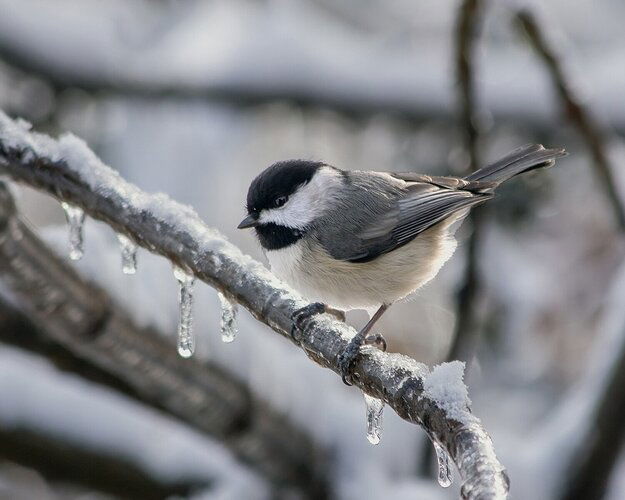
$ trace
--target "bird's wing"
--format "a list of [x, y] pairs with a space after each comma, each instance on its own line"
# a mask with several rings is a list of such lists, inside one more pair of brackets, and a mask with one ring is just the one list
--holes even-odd
[[460, 178], [448, 177], [436, 177], [419, 174], [390, 174], [406, 182], [406, 191], [395, 199], [390, 207], [361, 228], [355, 235], [355, 241], [349, 252], [336, 258], [353, 262], [368, 262], [383, 254], [390, 252], [413, 240], [418, 234], [464, 209], [485, 201], [493, 196], [491, 183], [466, 181]]

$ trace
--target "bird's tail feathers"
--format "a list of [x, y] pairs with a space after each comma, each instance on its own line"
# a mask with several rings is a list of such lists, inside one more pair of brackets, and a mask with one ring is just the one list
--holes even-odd
[[551, 167], [557, 158], [564, 156], [568, 154], [563, 148], [553, 149], [547, 149], [539, 144], [528, 144], [518, 148], [499, 160], [465, 177], [466, 181], [476, 181], [491, 182], [495, 184], [499, 184], [517, 175], [534, 169]]

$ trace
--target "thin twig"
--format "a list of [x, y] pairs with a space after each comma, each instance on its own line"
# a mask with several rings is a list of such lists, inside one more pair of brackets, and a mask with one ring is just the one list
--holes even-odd
[[560, 98], [564, 111], [586, 143], [592, 156], [596, 173], [604, 189], [621, 232], [625, 232], [625, 204], [618, 190], [612, 173], [615, 169], [611, 162], [607, 152], [609, 143], [608, 134], [593, 113], [589, 105], [578, 96], [570, 74], [566, 72], [562, 56], [547, 37], [548, 29], [541, 24], [540, 18], [528, 9], [521, 9], [516, 16], [518, 21], [525, 32], [530, 43], [545, 65], [549, 73]]
[[[163, 195], [148, 195], [107, 167], [80, 141], [71, 135], [55, 140], [47, 136], [27, 132], [25, 127], [0, 113], [0, 172], [84, 209], [88, 215], [104, 222], [154, 253], [164, 256], [244, 306], [253, 316], [287, 339], [292, 340], [290, 332], [294, 313], [308, 303], [280, 282], [260, 264], [243, 254], [216, 231], [207, 227], [192, 209], [182, 206]], [[462, 493], [464, 499], [507, 499], [508, 481], [503, 467], [497, 459], [490, 438], [464, 400], [451, 411], [445, 403], [426, 390], [429, 372], [426, 366], [399, 354], [384, 353], [376, 349], [365, 349], [357, 358], [352, 374], [355, 385], [370, 395], [384, 400], [403, 419], [421, 426], [445, 447], [458, 467], [463, 482]], [[304, 326], [297, 343], [310, 359], [340, 375], [339, 358], [356, 331], [329, 315], [325, 314], [312, 317]]]

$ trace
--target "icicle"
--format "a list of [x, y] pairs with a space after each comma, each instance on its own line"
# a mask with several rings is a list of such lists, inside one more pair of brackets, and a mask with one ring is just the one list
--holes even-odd
[[433, 440], [433, 443], [437, 457], [438, 469], [437, 479], [440, 486], [445, 488], [449, 487], [452, 483], [452, 471], [450, 463], [450, 459], [449, 455], [445, 449], [437, 442]]
[[121, 247], [122, 267], [122, 273], [130, 275], [136, 273], [137, 260], [136, 256], [137, 252], [137, 246], [131, 239], [118, 232], [117, 237]]
[[378, 399], [363, 393], [366, 409], [367, 433], [367, 438], [370, 443], [374, 445], [379, 445], [382, 426], [384, 403], [381, 399]]
[[218, 295], [221, 306], [221, 332], [222, 342], [229, 343], [234, 341], [237, 333], [236, 319], [238, 311], [238, 305], [229, 300], [219, 291]]
[[195, 280], [194, 276], [178, 266], [174, 265], [173, 268], [174, 276], [178, 281], [180, 286], [179, 293], [179, 320], [177, 348], [179, 355], [184, 358], [188, 358], [193, 355], [195, 348], [195, 341], [192, 328], [193, 285]]
[[69, 242], [70, 244], [69, 259], [76, 261], [81, 259], [83, 255], [83, 228], [85, 216], [84, 211], [79, 207], [70, 204], [66, 202], [61, 202], [69, 227]]

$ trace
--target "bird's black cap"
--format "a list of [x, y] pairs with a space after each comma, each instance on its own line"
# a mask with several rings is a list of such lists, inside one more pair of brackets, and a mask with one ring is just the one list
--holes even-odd
[[261, 210], [273, 207], [276, 199], [283, 196], [290, 196], [301, 185], [309, 182], [317, 170], [325, 165], [324, 163], [305, 160], [288, 160], [275, 163], [266, 169], [253, 180], [248, 191], [247, 198], [247, 210], [249, 214], [258, 214]]

